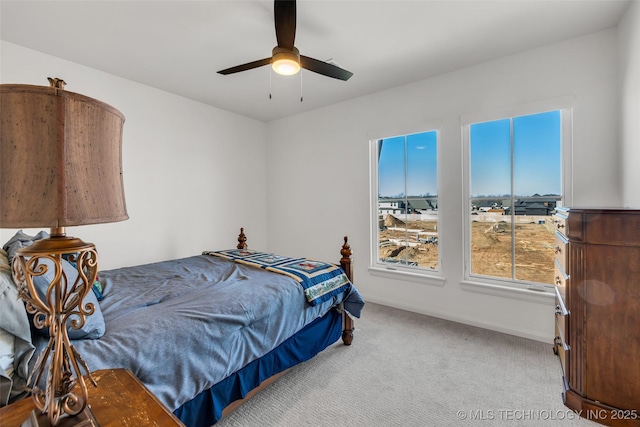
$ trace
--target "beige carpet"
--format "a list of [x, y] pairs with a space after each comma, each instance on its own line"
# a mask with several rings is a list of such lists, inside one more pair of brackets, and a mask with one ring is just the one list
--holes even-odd
[[357, 323], [353, 346], [347, 347], [337, 342], [310, 361], [298, 366], [216, 425], [220, 427], [243, 426], [465, 426], [469, 425], [542, 426], [595, 426], [599, 425], [580, 418], [561, 403], [561, 369], [552, 345], [368, 303]]

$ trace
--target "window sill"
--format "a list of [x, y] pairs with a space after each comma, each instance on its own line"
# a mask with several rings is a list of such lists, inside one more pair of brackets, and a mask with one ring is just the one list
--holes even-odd
[[416, 273], [404, 270], [378, 267], [369, 267], [368, 270], [372, 275], [391, 279], [408, 281], [440, 287], [444, 286], [446, 279], [441, 276]]
[[538, 290], [519, 288], [509, 286], [465, 280], [460, 282], [462, 289], [466, 291], [507, 298], [515, 299], [547, 305], [551, 305], [555, 304], [555, 294], [552, 289]]

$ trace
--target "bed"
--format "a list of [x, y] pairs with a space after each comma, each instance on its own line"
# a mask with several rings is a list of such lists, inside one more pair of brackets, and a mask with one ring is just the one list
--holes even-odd
[[[236, 250], [208, 251], [186, 258], [99, 272], [99, 282], [95, 294], [104, 323], [104, 331], [95, 330], [90, 321], [84, 326], [88, 334], [71, 341], [92, 371], [113, 368], [128, 368], [187, 426], [210, 426], [274, 378], [293, 366], [311, 358], [341, 338], [346, 346], [351, 344], [354, 330], [353, 317], [359, 317], [365, 302], [352, 284], [351, 251], [345, 236], [339, 266], [300, 258], [286, 258], [247, 249], [245, 233], [241, 228]], [[36, 332], [32, 334], [35, 354], [30, 363], [32, 367], [39, 351], [46, 345], [46, 338]]]

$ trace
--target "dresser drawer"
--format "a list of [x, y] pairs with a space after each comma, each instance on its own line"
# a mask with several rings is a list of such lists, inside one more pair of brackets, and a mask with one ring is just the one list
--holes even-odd
[[555, 290], [556, 296], [555, 300], [556, 304], [555, 309], [555, 328], [554, 349], [554, 353], [559, 356], [565, 377], [567, 376], [566, 365], [566, 357], [568, 356], [569, 346], [567, 343], [568, 339], [566, 332], [567, 330], [566, 326], [568, 323], [570, 314], [566, 307], [565, 301], [566, 279], [556, 260], [556, 284], [558, 281], [558, 277], [562, 278], [561, 283], [556, 285]]
[[556, 258], [554, 265], [554, 280], [556, 295], [556, 300], [561, 299], [562, 304], [566, 306], [566, 296], [567, 282], [569, 278], [559, 261]]
[[565, 236], [569, 234], [567, 229], [568, 223], [568, 211], [557, 209], [556, 213], [553, 216], [553, 224], [555, 225], [555, 229]]
[[[557, 285], [555, 289], [556, 293], [555, 304], [556, 302], [555, 308], [556, 322], [560, 321], [564, 324], [564, 318], [570, 315], [570, 313], [565, 302], [564, 292], [565, 288]], [[559, 321], [558, 318], [562, 318]], [[565, 330], [563, 327], [563, 331]]]
[[[566, 362], [569, 355], [570, 349], [564, 337], [563, 327], [556, 322], [555, 329], [554, 349], [554, 353], [558, 355], [561, 365], [564, 377], [568, 379], [568, 375]], [[558, 316], [555, 317], [558, 319]]]
[[[555, 312], [555, 316], [556, 324], [560, 330], [560, 334], [566, 343], [566, 329], [565, 325], [567, 321], [566, 320], [569, 315], [569, 313], [566, 309], [561, 301], [556, 300]], [[558, 333], [555, 334], [558, 335]]]
[[558, 231], [555, 232], [554, 247], [555, 259], [557, 263], [559, 263], [563, 271], [565, 272], [567, 271], [568, 249], [569, 243], [565, 235]]

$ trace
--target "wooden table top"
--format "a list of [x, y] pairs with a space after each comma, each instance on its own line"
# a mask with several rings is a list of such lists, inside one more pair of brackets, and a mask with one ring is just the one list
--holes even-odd
[[[109, 369], [92, 372], [92, 376], [98, 384], [97, 388], [87, 381], [89, 404], [94, 415], [101, 427], [144, 426], [185, 426], [182, 422], [161, 403], [128, 369]], [[0, 427], [20, 427], [35, 407], [32, 398], [26, 398], [0, 409]]]

